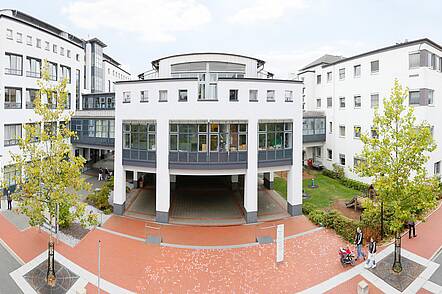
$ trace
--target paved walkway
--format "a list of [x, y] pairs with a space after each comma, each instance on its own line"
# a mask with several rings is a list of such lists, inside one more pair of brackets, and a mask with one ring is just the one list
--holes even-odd
[[18, 288], [16, 284], [9, 274], [11, 272], [15, 270], [21, 266], [21, 265], [1, 243], [0, 245], [0, 293], [22, 293], [22, 291]]
[[[395, 293], [361, 265], [344, 269], [340, 264], [336, 250], [345, 244], [335, 233], [327, 229], [313, 230], [314, 226], [303, 217], [282, 220], [286, 225], [286, 235], [296, 235], [286, 240], [284, 262], [275, 264], [275, 243], [237, 248], [217, 249], [197, 249], [150, 245], [143, 241], [146, 222], [123, 217], [113, 216], [104, 227], [112, 231], [120, 231], [131, 236], [138, 236], [139, 239], [100, 230], [91, 231], [76, 247], [72, 248], [60, 242], [56, 246], [56, 250], [68, 260], [93, 275], [97, 274], [97, 244], [100, 239], [102, 243], [101, 275], [103, 279], [127, 290], [139, 293], [157, 292], [248, 293], [293, 293], [303, 291], [310, 293], [326, 292], [333, 293], [355, 293], [355, 285], [361, 278], [370, 283], [370, 293], [388, 292]], [[441, 289], [436, 276], [434, 281], [427, 281], [438, 270], [437, 257], [430, 261], [442, 244], [440, 225], [442, 221], [442, 210], [440, 209], [429, 217], [428, 221], [417, 226], [418, 237], [412, 240], [404, 239], [404, 254], [420, 263], [425, 264], [427, 271], [414, 286], [412, 293], [429, 291], [435, 293]], [[175, 244], [210, 245], [221, 242], [217, 245], [247, 244], [254, 241], [257, 228], [266, 224], [273, 228], [269, 232], [275, 232], [274, 225], [280, 222], [272, 222], [256, 225], [248, 225], [229, 227], [196, 227], [165, 225], [160, 227], [165, 241]], [[0, 237], [24, 262], [28, 262], [45, 252], [48, 235], [33, 228], [29, 228], [22, 231], [0, 214]], [[387, 254], [390, 246], [379, 253], [379, 258]], [[94, 290], [93, 280], [89, 280], [88, 289]]]

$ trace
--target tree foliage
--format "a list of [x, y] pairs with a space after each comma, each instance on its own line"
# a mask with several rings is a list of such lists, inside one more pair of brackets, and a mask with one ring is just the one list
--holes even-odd
[[67, 103], [68, 95], [66, 89], [67, 79], [56, 83], [49, 81], [48, 62], [44, 61], [42, 71], [42, 79], [37, 82], [40, 89], [34, 102], [35, 112], [37, 119], [24, 125], [24, 137], [19, 139], [19, 152], [10, 155], [20, 175], [15, 177], [17, 187], [11, 198], [17, 201], [19, 211], [29, 217], [31, 225], [41, 225], [45, 223], [51, 223], [57, 213], [57, 205], [62, 211], [62, 218], [61, 223], [77, 220], [84, 226], [96, 223], [96, 216], [85, 211], [86, 204], [81, 202], [78, 191], [90, 188], [81, 176], [81, 170], [86, 160], [80, 156], [75, 156], [71, 147], [70, 138], [76, 134], [68, 128], [72, 114], [64, 109]]
[[406, 105], [406, 101], [408, 97], [408, 89], [404, 90], [396, 79], [389, 99], [384, 99], [383, 108], [383, 113], [375, 112], [372, 134], [364, 134], [360, 137], [364, 145], [360, 157], [364, 159], [356, 166], [356, 171], [360, 176], [371, 177], [377, 193], [377, 203], [369, 203], [366, 207], [364, 214], [376, 215], [375, 210], [380, 210], [379, 203], [383, 203], [385, 213], [388, 217], [387, 230], [396, 233], [400, 232], [407, 221], [415, 221], [421, 219], [426, 211], [435, 207], [439, 190], [438, 179], [427, 176], [426, 165], [429, 158], [428, 154], [435, 150], [436, 146], [432, 137], [430, 125], [426, 122], [417, 122], [414, 113], [414, 108]]

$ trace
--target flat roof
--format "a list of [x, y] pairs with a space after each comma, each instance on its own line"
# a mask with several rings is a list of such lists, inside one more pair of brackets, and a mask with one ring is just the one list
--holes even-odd
[[157, 59], [152, 61], [152, 66], [158, 70], [159, 62], [162, 60], [175, 57], [187, 56], [196, 55], [206, 55], [210, 54], [219, 55], [223, 55], [239, 57], [251, 59], [256, 60], [258, 63], [258, 67], [259, 67], [265, 64], [265, 61], [264, 61], [260, 59], [248, 56], [236, 54], [219, 52], [197, 52], [193, 53], [187, 53], [171, 55]]
[[442, 50], [442, 46], [431, 40], [427, 38], [424, 38], [420, 39], [404, 42], [374, 50], [363, 53], [346, 58], [330, 63], [324, 65], [321, 67], [327, 67], [348, 61], [359, 58], [372, 55], [375, 54], [392, 50], [400, 48], [414, 45], [422, 43], [425, 43], [437, 49]]

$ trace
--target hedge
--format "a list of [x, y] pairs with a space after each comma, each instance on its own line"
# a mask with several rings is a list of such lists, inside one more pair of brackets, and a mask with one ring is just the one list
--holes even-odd
[[357, 227], [361, 227], [361, 223], [358, 221], [350, 219], [344, 216], [336, 210], [325, 210], [315, 209], [311, 207], [307, 207], [306, 211], [309, 210], [308, 217], [311, 221], [317, 225], [332, 229], [339, 235], [349, 242], [353, 242], [355, 234]]
[[350, 188], [363, 192], [367, 192], [369, 187], [369, 185], [365, 183], [344, 177], [338, 171], [334, 171], [326, 169], [323, 170], [323, 175], [324, 175], [337, 180], [338, 181], [343, 185], [349, 188]]

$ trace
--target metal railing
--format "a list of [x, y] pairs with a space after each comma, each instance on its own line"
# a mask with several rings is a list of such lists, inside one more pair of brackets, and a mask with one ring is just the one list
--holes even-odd
[[41, 78], [41, 72], [39, 72], [27, 71], [26, 74], [27, 77], [37, 78]]
[[10, 75], [16, 75], [21, 76], [23, 71], [21, 70], [23, 69], [9, 68], [5, 68], [5, 74]]
[[22, 103], [20, 102], [5, 102], [4, 107], [6, 109], [21, 109], [22, 107]]

